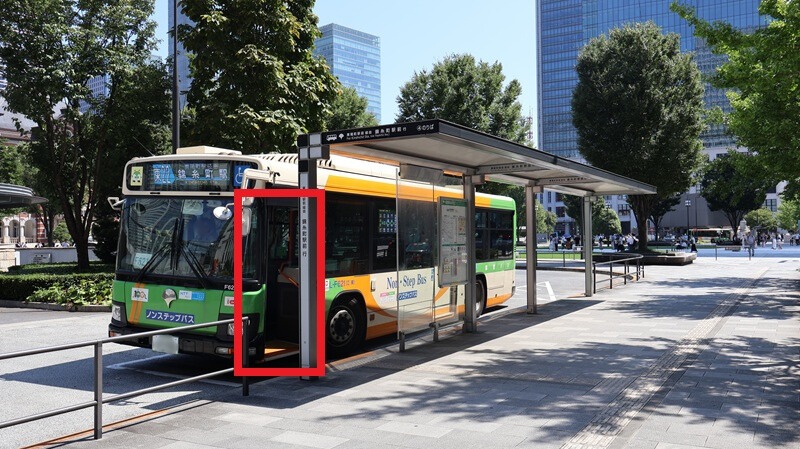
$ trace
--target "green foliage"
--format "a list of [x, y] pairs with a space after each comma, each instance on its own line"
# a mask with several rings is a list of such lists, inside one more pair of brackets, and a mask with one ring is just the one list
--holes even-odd
[[[509, 196], [514, 199], [517, 209], [517, 227], [527, 226], [526, 205], [525, 191], [523, 187], [518, 187], [495, 183], [487, 183], [494, 190], [500, 193], [496, 194]], [[553, 232], [557, 219], [556, 215], [552, 212], [546, 210], [542, 204], [535, 200], [536, 206], [536, 232], [549, 234]], [[490, 189], [480, 190], [486, 193], [494, 193], [485, 191]]]
[[117, 247], [120, 229], [118, 219], [114, 216], [109, 214], [98, 218], [93, 225], [93, 231], [96, 241], [94, 253], [101, 261], [112, 264], [116, 261]]
[[375, 126], [379, 124], [373, 114], [367, 111], [368, 102], [366, 98], [360, 96], [355, 89], [348, 87], [342, 87], [341, 92], [337, 94], [332, 104], [330, 117], [326, 121], [326, 130], [335, 130], [364, 127]]
[[4, 275], [0, 276], [0, 299], [13, 300], [19, 301], [26, 300], [32, 295], [38, 291], [48, 289], [66, 290], [73, 286], [76, 286], [82, 283], [97, 284], [110, 284], [113, 279], [113, 274], [107, 273], [72, 273], [63, 275], [51, 274], [32, 274]]
[[778, 207], [776, 218], [778, 223], [778, 226], [786, 230], [794, 231], [798, 230], [798, 222], [800, 219], [800, 202], [796, 200], [783, 199], [783, 200]]
[[774, 213], [768, 209], [762, 207], [762, 208], [750, 211], [744, 217], [748, 225], [751, 229], [755, 229], [769, 231], [776, 231], [778, 224]]
[[740, 222], [746, 213], [759, 208], [764, 202], [768, 188], [775, 185], [775, 180], [755, 175], [757, 171], [753, 169], [755, 156], [730, 149], [727, 154], [719, 156], [704, 168], [701, 183], [703, 197], [707, 200], [710, 210], [714, 211], [721, 210], [725, 215], [733, 229], [737, 229]]
[[[10, 111], [24, 115], [36, 123], [29, 160], [40, 173], [42, 182], [35, 187], [38, 193], [57, 203], [77, 248], [78, 264], [82, 267], [88, 266], [88, 239], [97, 204], [105, 199], [99, 196], [98, 180], [101, 174], [121, 178], [121, 169], [109, 165], [110, 157], [119, 136], [115, 134], [113, 121], [122, 117], [138, 123], [131, 115], [137, 110], [122, 100], [121, 92], [139, 84], [131, 81], [139, 67], [146, 66], [155, 45], [154, 35], [155, 23], [150, 20], [153, 8], [153, 0], [33, 0], [6, 4], [0, 11], [0, 61], [4, 66], [8, 85], [4, 93]], [[96, 76], [106, 76], [108, 95], [94, 97], [86, 82]], [[90, 104], [88, 113], [80, 113], [81, 101]]]
[[318, 37], [317, 19], [312, 12], [313, 1], [243, 0], [210, 0], [199, 2], [182, 2], [183, 13], [196, 24], [180, 26], [179, 35], [187, 51], [191, 52], [190, 68], [193, 79], [188, 96], [193, 118], [187, 137], [188, 141], [240, 150], [247, 154], [275, 151], [284, 152], [294, 151], [298, 134], [323, 129], [328, 108], [334, 97], [338, 83], [323, 60], [312, 56], [313, 40]]
[[800, 68], [800, 54], [797, 43], [800, 38], [800, 2], [788, 0], [762, 0], [758, 12], [769, 19], [768, 25], [754, 30], [741, 31], [733, 28], [730, 24], [719, 22], [711, 24], [698, 18], [694, 8], [674, 2], [671, 7], [693, 27], [696, 35], [704, 39], [715, 53], [725, 55], [727, 60], [719, 67], [711, 81], [717, 87], [729, 89], [727, 94], [733, 109], [726, 122], [731, 132], [737, 136], [739, 144], [756, 153], [767, 168], [762, 174], [790, 181], [786, 190], [796, 197], [800, 192], [800, 98], [800, 79], [797, 75]]
[[655, 230], [655, 239], [659, 241], [660, 237], [661, 221], [666, 214], [673, 210], [675, 206], [681, 202], [681, 197], [679, 193], [673, 196], [665, 198], [659, 198], [659, 200], [654, 203], [651, 209], [649, 218], [653, 223]]
[[24, 185], [25, 160], [24, 147], [12, 145], [0, 145], [0, 182], [5, 183], [19, 185]]
[[614, 234], [621, 234], [622, 232], [621, 222], [617, 214], [611, 209], [603, 206], [601, 209], [593, 214], [592, 220], [593, 234], [601, 234], [606, 236]]
[[643, 225], [657, 201], [688, 190], [699, 162], [702, 146], [699, 136], [703, 128], [703, 87], [699, 71], [691, 56], [680, 52], [680, 39], [676, 34], [663, 35], [656, 24], [649, 22], [622, 27], [591, 40], [580, 53], [577, 63], [578, 82], [572, 98], [573, 123], [577, 130], [579, 150], [589, 163], [597, 167], [654, 185], [658, 195], [629, 195], [628, 199], [637, 221], [640, 250], [647, 247], [647, 227]]
[[410, 81], [401, 87], [400, 94], [397, 99], [399, 108], [396, 122], [404, 122], [431, 119], [443, 119], [518, 143], [527, 143], [521, 112], [521, 105], [517, 100], [522, 90], [520, 83], [516, 80], [512, 80], [504, 87], [505, 77], [502, 72], [502, 65], [498, 63], [490, 64], [482, 61], [476, 62], [472, 55], [450, 55], [442, 61], [435, 63], [431, 71], [424, 70], [415, 74]]
[[66, 222], [61, 221], [53, 230], [52, 235], [54, 240], [58, 240], [60, 242], [70, 241], [70, 234], [67, 228]]
[[97, 281], [82, 279], [67, 286], [55, 285], [37, 290], [26, 299], [27, 302], [37, 302], [52, 303], [70, 305], [103, 305], [110, 306], [112, 295], [112, 284], [110, 280]]
[[[607, 235], [618, 234], [622, 232], [621, 223], [616, 213], [611, 209], [607, 207], [603, 198], [597, 198], [592, 203], [592, 233], [595, 235], [600, 234]], [[584, 233], [582, 229], [583, 221], [582, 197], [570, 195], [563, 195], [562, 199], [565, 205], [567, 215], [576, 220], [578, 232], [583, 235]]]

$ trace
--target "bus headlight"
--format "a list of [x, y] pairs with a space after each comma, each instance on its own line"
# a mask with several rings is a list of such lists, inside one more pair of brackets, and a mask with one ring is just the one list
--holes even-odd
[[234, 335], [234, 323], [228, 323], [227, 328], [227, 335], [232, 336]]

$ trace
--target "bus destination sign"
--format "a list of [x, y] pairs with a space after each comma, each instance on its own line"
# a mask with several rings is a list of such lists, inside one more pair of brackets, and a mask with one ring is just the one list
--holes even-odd
[[128, 188], [132, 190], [145, 191], [230, 191], [241, 186], [244, 171], [249, 168], [255, 168], [255, 164], [246, 162], [239, 162], [215, 160], [202, 161], [194, 160], [179, 160], [175, 161], [155, 162], [130, 165], [127, 180]]

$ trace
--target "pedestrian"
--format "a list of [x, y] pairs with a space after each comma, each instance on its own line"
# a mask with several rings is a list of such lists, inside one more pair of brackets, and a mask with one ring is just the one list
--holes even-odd
[[749, 232], [747, 232], [745, 239], [745, 244], [748, 250], [748, 254], [751, 258], [754, 254], [756, 244], [756, 240], [753, 235]]

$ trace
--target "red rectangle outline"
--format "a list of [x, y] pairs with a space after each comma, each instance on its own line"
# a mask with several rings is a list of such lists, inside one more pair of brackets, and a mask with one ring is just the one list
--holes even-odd
[[[234, 261], [242, 261], [242, 229], [240, 225], [243, 199], [247, 197], [262, 198], [308, 198], [316, 200], [317, 206], [317, 258], [316, 265], [317, 277], [316, 354], [315, 367], [303, 368], [259, 368], [243, 367], [243, 350], [240, 338], [234, 338], [234, 376], [300, 376], [317, 377], [325, 375], [325, 296], [324, 292], [325, 260], [325, 191], [320, 189], [234, 189], [234, 198], [233, 223], [237, 224], [234, 228]], [[242, 282], [241, 263], [234, 263], [234, 335], [242, 336]]]

